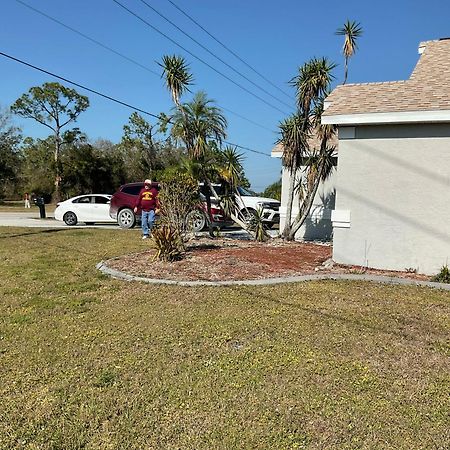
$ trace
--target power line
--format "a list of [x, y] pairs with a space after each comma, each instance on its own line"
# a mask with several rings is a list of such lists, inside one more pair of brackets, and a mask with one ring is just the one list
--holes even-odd
[[243, 146], [227, 141], [224, 140], [223, 142], [225, 143], [241, 149], [254, 153], [266, 156], [270, 158], [271, 158], [271, 155], [267, 153], [249, 148], [250, 147]]
[[160, 118], [160, 116], [146, 111], [142, 109], [133, 106], [127, 103], [107, 95], [78, 83], [39, 67], [15, 57], [12, 56], [0, 51], [0, 55], [10, 59], [34, 69], [44, 73], [78, 87], [94, 94], [102, 97], [126, 107], [158, 119]]
[[156, 27], [131, 10], [117, 0], [111, 0], [115, 3], [120, 7], [141, 21], [156, 32], [161, 35], [174, 44], [212, 70], [238, 87], [259, 100], [268, 106], [286, 115], [287, 113], [276, 106], [270, 103], [258, 95], [251, 91], [241, 84], [229, 77], [189, 50], [184, 47], [166, 34], [161, 31]]
[[[26, 7], [40, 15], [48, 19], [69, 30], [95, 44], [103, 48], [122, 58], [135, 65], [159, 77], [160, 79], [160, 74], [148, 67], [108, 46], [97, 40], [68, 25], [38, 9], [26, 3], [21, 0], [16, 0], [16, 2]], [[268, 127], [258, 123], [232, 110], [222, 107], [222, 109], [258, 127], [268, 131]]]
[[21, 0], [16, 0], [16, 2], [44, 17], [75, 33], [103, 48], [126, 60], [155, 75], [160, 77], [160, 74], [150, 68], [127, 56], [100, 42], [76, 29], [66, 24], [36, 8], [26, 3]]
[[181, 8], [177, 5], [171, 0], [166, 0], [170, 3], [180, 12], [190, 20], [207, 34], [220, 45], [224, 48], [236, 58], [250, 69], [256, 74], [272, 86], [282, 93], [287, 97], [292, 100], [291, 96], [278, 86], [268, 79], [262, 74], [254, 68], [242, 58], [222, 42], [212, 34], [198, 22]]
[[282, 100], [281, 100], [259, 85], [253, 81], [241, 72], [211, 51], [211, 50], [196, 39], [186, 32], [163, 14], [144, 0], [139, 0], [149, 8], [174, 27], [184, 35], [203, 49], [208, 53], [230, 69], [266, 94], [289, 108], [293, 107]]
[[[133, 110], [155, 118], [160, 119], [160, 116], [139, 108], [93, 89], [81, 84], [34, 65], [25, 61], [0, 51], [0, 55], [14, 61], [31, 68], [51, 76], [58, 79], [87, 91], [111, 101], [126, 107]], [[245, 150], [249, 151], [256, 154], [259, 154], [270, 157], [270, 155], [266, 153], [236, 144], [228, 141], [223, 141], [226, 143]]]

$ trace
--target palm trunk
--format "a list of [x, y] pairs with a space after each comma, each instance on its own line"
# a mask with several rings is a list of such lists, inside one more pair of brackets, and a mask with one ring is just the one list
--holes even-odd
[[[232, 212], [231, 217], [231, 219], [240, 226], [248, 233], [253, 237], [255, 237], [253, 233], [247, 229], [247, 227], [245, 223], [241, 220], [234, 214]], [[208, 178], [207, 182], [208, 186], [213, 194], [219, 205], [220, 205], [220, 198], [214, 188], [210, 180]]]
[[322, 166], [319, 170], [315, 180], [314, 181], [313, 187], [306, 197], [302, 204], [299, 212], [293, 223], [290, 233], [287, 240], [295, 240], [295, 235], [299, 229], [304, 223], [310, 212], [316, 195], [321, 181], [321, 177], [323, 170]]
[[348, 73], [348, 59], [349, 58], [345, 57], [345, 64], [344, 75], [344, 79], [343, 84], [346, 84]]
[[286, 208], [286, 214], [285, 223], [282, 235], [283, 238], [288, 239], [291, 231], [292, 209], [294, 194], [296, 175], [297, 169], [292, 169], [289, 183], [288, 200]]
[[[210, 237], [214, 237], [212, 222], [212, 221], [211, 200], [209, 191], [205, 189], [206, 193], [205, 193], [207, 208], [207, 218], [206, 216], [207, 222], [209, 235]], [[204, 180], [205, 185], [207, 182], [207, 180]]]
[[[324, 165], [323, 161], [320, 165], [313, 183], [312, 189], [307, 193], [306, 197], [303, 202], [295, 219], [289, 234], [288, 240], [295, 240], [295, 235], [299, 229], [304, 223], [310, 212], [321, 181], [324, 169]], [[320, 153], [323, 155], [326, 150], [328, 141], [327, 137], [323, 137], [320, 149]]]

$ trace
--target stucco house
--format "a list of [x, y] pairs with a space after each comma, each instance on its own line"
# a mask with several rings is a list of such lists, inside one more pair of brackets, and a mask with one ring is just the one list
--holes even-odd
[[326, 98], [326, 107], [321, 123], [338, 125], [339, 147], [338, 169], [335, 184], [336, 193], [335, 208], [331, 217], [333, 224], [333, 259], [337, 262], [393, 270], [413, 269], [426, 274], [436, 274], [444, 264], [450, 263], [450, 38], [420, 43], [419, 49], [420, 58], [410, 78], [404, 81], [340, 85]]

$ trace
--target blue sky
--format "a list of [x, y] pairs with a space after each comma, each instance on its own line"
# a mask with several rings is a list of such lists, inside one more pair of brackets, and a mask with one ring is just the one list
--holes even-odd
[[[166, 0], [146, 0], [153, 6], [219, 56], [276, 97], [292, 105], [291, 109], [260, 91], [226, 67], [155, 14], [138, 0], [119, 0], [124, 4], [185, 47], [231, 78], [287, 113], [294, 108], [293, 92], [286, 82], [296, 74], [298, 66], [314, 56], [325, 56], [340, 64], [335, 71], [336, 83], [343, 80], [343, 63], [341, 54], [342, 38], [333, 33], [347, 18], [361, 22], [364, 30], [357, 53], [350, 63], [348, 82], [388, 81], [408, 78], [418, 58], [417, 47], [420, 41], [450, 36], [450, 2], [446, 0], [430, 0], [426, 2], [416, 0], [342, 1], [309, 2], [297, 0], [173, 0], [251, 65], [291, 96], [285, 96], [248, 69], [182, 15]], [[253, 97], [217, 74], [117, 6], [112, 0], [22, 0], [158, 72], [157, 62], [165, 54], [182, 54], [189, 62], [196, 81], [193, 90], [205, 90], [217, 104], [249, 118], [263, 126], [257, 127], [227, 112], [229, 124], [228, 140], [269, 154], [277, 137], [277, 124], [286, 115]], [[0, 50], [153, 113], [168, 112], [172, 106], [170, 96], [159, 77], [124, 60], [26, 8], [14, 0], [2, 0], [2, 26], [0, 30]], [[123, 127], [132, 111], [88, 93], [92, 105], [79, 119], [77, 125], [93, 139], [104, 138], [119, 142]], [[0, 57], [0, 106], [8, 106], [31, 87], [49, 81], [50, 77]], [[254, 189], [261, 190], [279, 178], [281, 161], [244, 151], [245, 169]], [[48, 134], [46, 129], [30, 120], [15, 118], [27, 136], [42, 137]]]

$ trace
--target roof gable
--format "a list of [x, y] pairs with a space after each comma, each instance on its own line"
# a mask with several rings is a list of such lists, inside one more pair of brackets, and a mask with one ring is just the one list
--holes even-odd
[[[334, 89], [326, 100], [327, 107], [322, 116], [322, 122], [335, 124], [348, 123], [367, 123], [371, 122], [365, 116], [369, 114], [379, 114], [378, 118], [371, 118], [379, 123], [395, 122], [434, 121], [450, 121], [450, 39], [441, 39], [443, 40], [423, 42], [419, 48], [424, 50], [409, 80], [381, 83], [369, 83], [341, 85]], [[343, 121], [343, 116], [352, 116], [352, 120], [347, 117], [347, 122]], [[418, 112], [422, 114], [410, 114]], [[431, 112], [439, 114], [427, 114]]]

